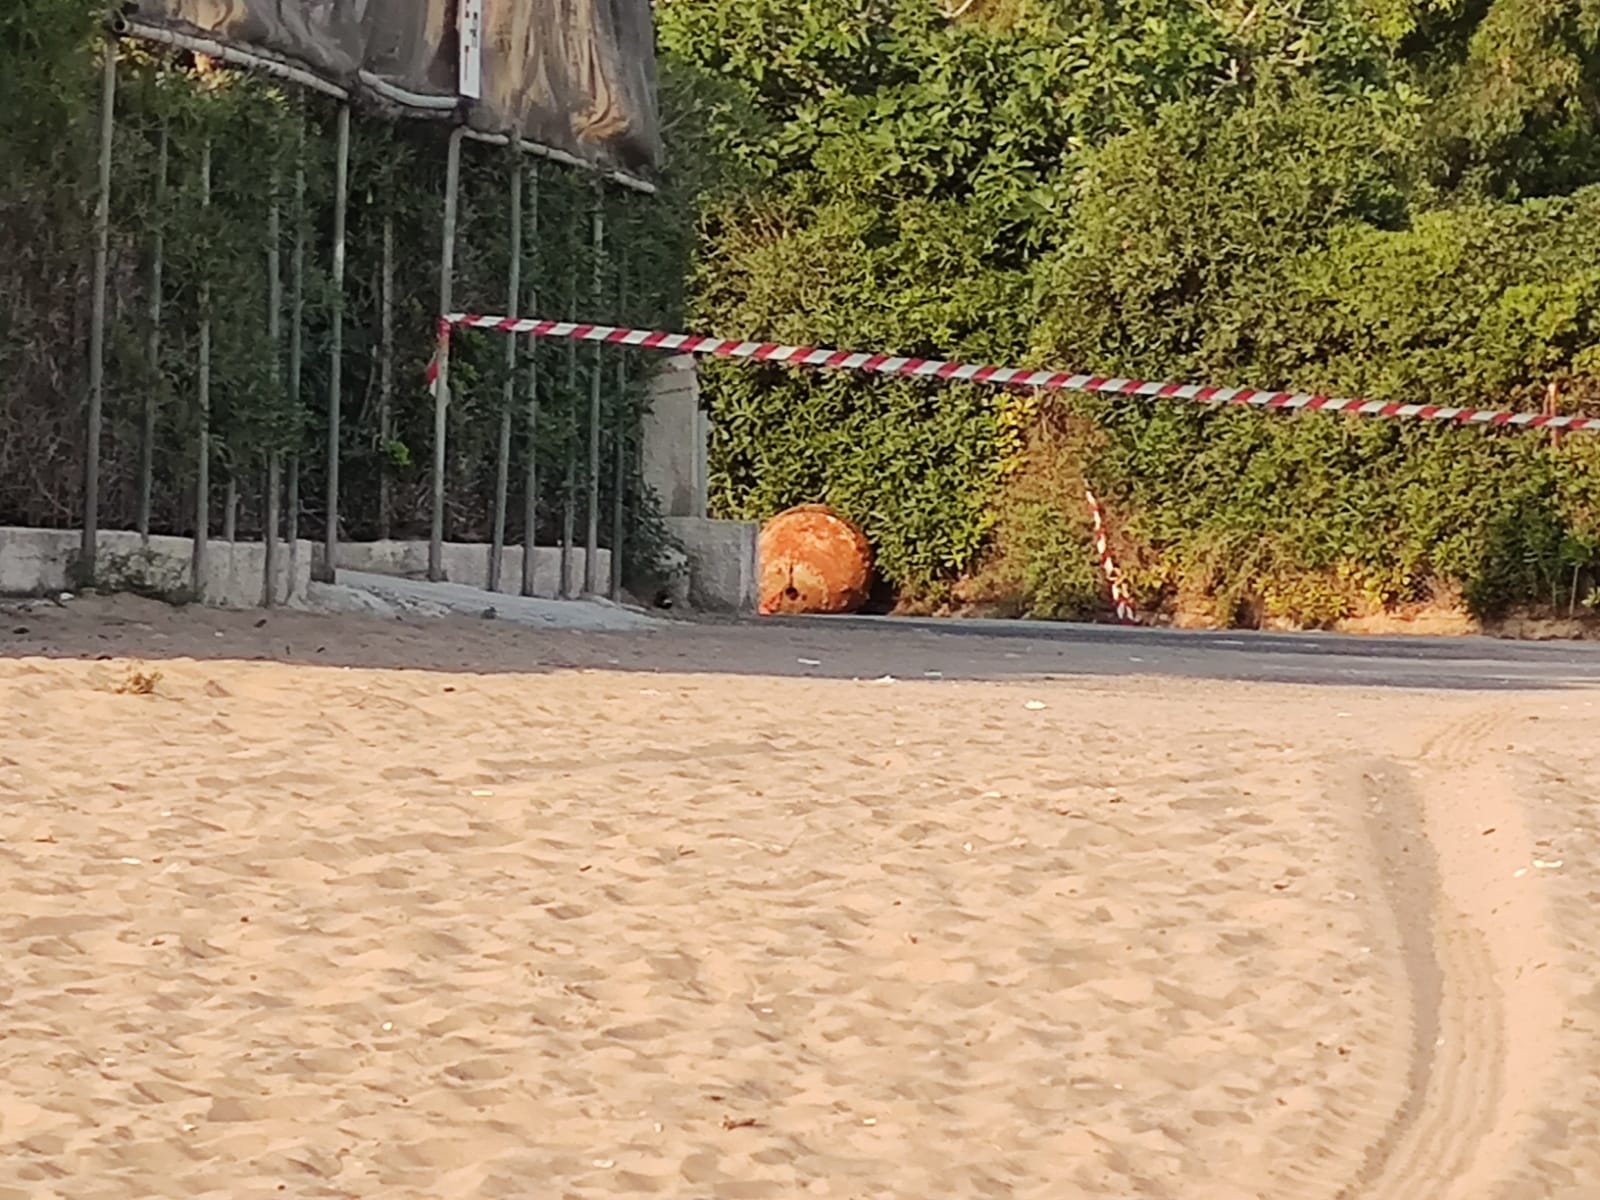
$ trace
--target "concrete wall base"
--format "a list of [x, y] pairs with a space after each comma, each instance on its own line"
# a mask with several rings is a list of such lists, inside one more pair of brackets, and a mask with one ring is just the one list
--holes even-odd
[[716, 520], [703, 517], [669, 516], [664, 519], [667, 528], [684, 548], [687, 600], [693, 607], [706, 611], [754, 613], [759, 600], [758, 525], [753, 522]]
[[[95, 583], [102, 591], [139, 591], [175, 600], [194, 599], [191, 538], [155, 535], [145, 540], [132, 531], [103, 530], [98, 532]], [[0, 595], [35, 595], [61, 593], [77, 585], [74, 570], [80, 548], [81, 531], [11, 527], [0, 527]], [[259, 606], [263, 600], [264, 545], [259, 542], [232, 542], [214, 539], [208, 542], [203, 602], [217, 607], [246, 608]], [[303, 540], [294, 556], [285, 542], [277, 547], [275, 603], [300, 604], [307, 595], [314, 544]]]
[[[426, 540], [389, 540], [385, 541], [340, 543], [337, 553], [337, 568], [414, 579], [426, 578], [429, 546]], [[447, 582], [488, 590], [490, 545], [475, 543], [445, 543], [442, 548], [442, 568]], [[535, 547], [534, 596], [546, 598], [559, 598], [560, 547]], [[523, 547], [507, 545], [503, 550], [498, 592], [521, 594]], [[571, 591], [575, 596], [583, 586], [585, 549], [574, 546], [571, 553]], [[599, 591], [606, 592], [609, 583], [610, 551], [602, 548], [597, 553]]]

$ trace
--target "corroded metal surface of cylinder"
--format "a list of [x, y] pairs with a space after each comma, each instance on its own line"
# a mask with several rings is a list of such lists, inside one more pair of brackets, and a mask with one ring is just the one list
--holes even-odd
[[764, 525], [759, 542], [761, 580], [760, 612], [764, 614], [789, 613], [844, 613], [856, 611], [867, 601], [871, 585], [874, 554], [862, 530], [825, 505], [804, 505], [781, 512]]

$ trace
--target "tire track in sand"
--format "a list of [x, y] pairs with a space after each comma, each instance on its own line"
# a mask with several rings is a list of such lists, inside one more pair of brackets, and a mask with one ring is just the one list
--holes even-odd
[[1504, 1056], [1501, 1005], [1483, 938], [1445, 904], [1437, 852], [1426, 836], [1423, 803], [1410, 778], [1396, 763], [1380, 760], [1368, 763], [1359, 778], [1386, 896], [1396, 927], [1408, 993], [1410, 1033], [1405, 1095], [1380, 1139], [1371, 1145], [1354, 1180], [1338, 1194], [1341, 1200], [1383, 1200], [1440, 1195], [1439, 1188], [1467, 1173], [1474, 1143], [1487, 1135], [1496, 1122], [1498, 1083]]
[[1561, 1000], [1545, 975], [1525, 969], [1536, 959], [1554, 956], [1538, 886], [1514, 875], [1529, 843], [1518, 800], [1486, 749], [1486, 741], [1505, 717], [1504, 708], [1453, 721], [1424, 742], [1411, 765], [1395, 759], [1372, 759], [1351, 782], [1369, 804], [1369, 826], [1396, 929], [1407, 983], [1411, 1037], [1404, 1098], [1339, 1200], [1487, 1200], [1507, 1177], [1531, 1115], [1526, 1106], [1548, 1064], [1560, 1022]]

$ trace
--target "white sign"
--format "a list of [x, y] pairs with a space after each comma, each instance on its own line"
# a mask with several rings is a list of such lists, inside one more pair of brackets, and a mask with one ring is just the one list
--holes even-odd
[[482, 33], [484, 0], [459, 0], [458, 13], [459, 66], [458, 71], [458, 93], [473, 100], [482, 99]]

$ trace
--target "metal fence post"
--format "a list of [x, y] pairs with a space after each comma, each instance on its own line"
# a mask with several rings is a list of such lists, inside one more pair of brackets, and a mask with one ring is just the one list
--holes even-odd
[[[583, 592], [587, 595], [596, 594], [598, 587], [598, 569], [601, 450], [603, 349], [598, 343], [594, 350], [594, 364], [590, 379], [585, 556], [583, 578]], [[601, 195], [597, 184], [592, 214], [592, 241], [593, 255], [592, 294], [597, 319], [603, 296], [603, 267], [605, 216]]]
[[[449, 359], [442, 356], [436, 387], [435, 401], [431, 519], [427, 578], [434, 581], [443, 580], [442, 551], [443, 547], [448, 406], [449, 402]], [[445, 189], [439, 286], [439, 317], [445, 316], [452, 309], [454, 260], [459, 197], [461, 148], [464, 132], [458, 125], [450, 134], [447, 155], [447, 173]]]
[[[271, 195], [268, 218], [267, 241], [268, 301], [267, 332], [272, 354], [272, 376], [279, 403], [283, 402], [282, 336], [282, 312], [280, 174], [275, 164], [270, 179]], [[274, 442], [268, 453], [266, 489], [263, 519], [263, 583], [262, 602], [264, 607], [274, 607], [277, 597], [276, 578], [280, 488], [281, 484], [281, 448]]]
[[[205, 595], [210, 513], [210, 434], [211, 336], [211, 282], [203, 266], [199, 289], [198, 367], [197, 372], [198, 432], [195, 525], [192, 547], [192, 571], [191, 588], [197, 601], [203, 601]], [[201, 146], [201, 205], [204, 229], [209, 230], [211, 202], [212, 162], [212, 144], [208, 133]]]
[[[512, 411], [515, 399], [517, 354], [519, 339], [514, 335], [505, 335], [506, 378], [503, 385], [497, 454], [491, 552], [488, 567], [488, 591], [500, 590], [507, 517], [512, 431]], [[512, 166], [509, 192], [510, 218], [510, 236], [507, 317], [519, 317], [520, 304], [522, 241], [522, 166], [520, 142], [512, 138], [511, 145]]]
[[327, 411], [327, 477], [323, 575], [331, 583], [336, 577], [339, 515], [344, 303], [344, 288], [346, 264], [351, 107], [347, 102], [339, 106], [336, 124], [335, 192], [331, 284], [332, 313]]
[[170, 139], [169, 127], [163, 120], [158, 139], [151, 253], [148, 284], [149, 324], [146, 353], [152, 375], [143, 402], [136, 528], [142, 539], [149, 542], [153, 501], [154, 453], [158, 399], [164, 380], [161, 369], [165, 238]]
[[[525, 596], [534, 596], [536, 581], [538, 497], [537, 440], [539, 425], [538, 374], [539, 340], [533, 339], [527, 351], [526, 447], [525, 454], [523, 556], [521, 592]], [[532, 236], [526, 240], [535, 247], [533, 266], [537, 268], [539, 176], [536, 165], [530, 172], [526, 218]], [[530, 312], [538, 312], [537, 279], [529, 287]]]
[[100, 498], [100, 456], [103, 420], [107, 294], [108, 290], [110, 214], [117, 83], [117, 47], [115, 41], [107, 39], [104, 50], [99, 141], [98, 186], [94, 223], [93, 283], [90, 336], [89, 387], [86, 419], [83, 486], [83, 518], [79, 556], [83, 582], [93, 582], [95, 575]]

